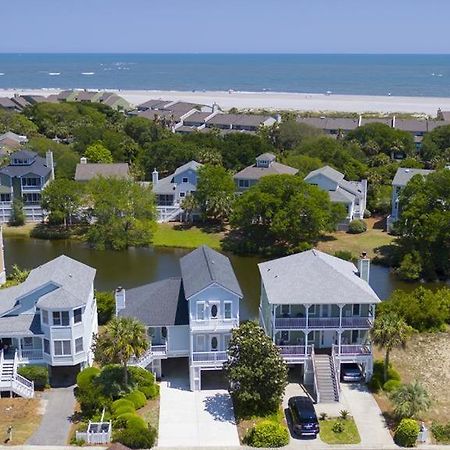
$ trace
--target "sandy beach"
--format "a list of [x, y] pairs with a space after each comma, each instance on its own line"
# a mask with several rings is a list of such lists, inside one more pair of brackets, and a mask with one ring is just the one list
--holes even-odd
[[[366, 96], [358, 95], [336, 95], [296, 93], [270, 92], [210, 91], [171, 91], [149, 90], [117, 90], [116, 92], [132, 104], [137, 105], [151, 99], [177, 100], [210, 105], [217, 103], [222, 109], [227, 110], [233, 108], [253, 110], [268, 110], [337, 112], [407, 113], [414, 113], [435, 116], [438, 108], [445, 110], [450, 110], [450, 98], [428, 97]], [[0, 96], [6, 96], [10, 97], [16, 94], [31, 94], [48, 95], [58, 93], [60, 89], [11, 89], [7, 90], [0, 90]]]

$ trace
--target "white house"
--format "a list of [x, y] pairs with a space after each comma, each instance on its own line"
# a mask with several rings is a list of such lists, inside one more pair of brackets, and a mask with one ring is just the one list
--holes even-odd
[[63, 373], [73, 378], [79, 370], [93, 363], [93, 354], [91, 347], [94, 336], [98, 331], [96, 302], [94, 296], [94, 281], [96, 270], [64, 255], [62, 255], [32, 270], [25, 281], [18, 285], [0, 290], [0, 341], [1, 345], [0, 360], [0, 391], [9, 391], [27, 397], [33, 396], [29, 383], [17, 374], [17, 366], [29, 364], [47, 365], [50, 370], [50, 376], [55, 377]]
[[304, 383], [314, 386], [318, 401], [327, 402], [338, 401], [340, 393], [339, 382], [340, 364], [348, 362], [356, 362], [360, 364], [366, 379], [370, 379], [373, 371], [373, 357], [369, 334], [375, 318], [375, 305], [381, 301], [368, 283], [370, 266], [370, 260], [363, 256], [359, 261], [359, 270], [351, 263], [316, 250], [311, 250], [259, 264], [261, 279], [260, 322], [267, 333], [279, 347], [281, 353], [288, 365], [298, 365], [303, 376]]
[[340, 224], [341, 228], [345, 228], [349, 222], [355, 219], [363, 219], [366, 207], [367, 195], [367, 180], [355, 181], [346, 181], [343, 174], [329, 166], [325, 166], [309, 173], [304, 180], [308, 183], [316, 186], [329, 193], [330, 200], [335, 203], [340, 203], [345, 206], [347, 213], [345, 221]]
[[180, 259], [181, 277], [167, 279], [125, 291], [120, 287], [116, 292], [116, 310], [119, 317], [134, 317], [142, 321], [147, 327], [151, 343], [149, 351], [138, 360], [131, 362], [142, 367], [148, 367], [159, 377], [162, 372], [162, 359], [178, 357], [188, 357], [190, 372], [190, 386], [192, 390], [201, 390], [201, 373], [208, 370], [220, 370], [227, 359], [227, 350], [232, 328], [239, 326], [239, 303], [243, 296], [229, 258], [203, 245]]
[[152, 189], [156, 196], [157, 209], [159, 222], [167, 222], [181, 219], [184, 212], [181, 205], [184, 198], [195, 191], [197, 187], [198, 177], [198, 169], [203, 165], [193, 160], [175, 169], [174, 173], [164, 178], [159, 179], [159, 172], [155, 169], [152, 174]]

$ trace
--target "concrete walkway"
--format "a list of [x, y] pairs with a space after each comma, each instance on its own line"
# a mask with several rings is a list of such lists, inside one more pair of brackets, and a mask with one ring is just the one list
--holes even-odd
[[66, 445], [69, 437], [69, 433], [71, 425], [70, 418], [74, 411], [75, 402], [74, 391], [74, 387], [57, 388], [51, 389], [43, 393], [44, 410], [43, 417], [40, 426], [32, 436], [28, 439], [27, 444], [34, 445]]

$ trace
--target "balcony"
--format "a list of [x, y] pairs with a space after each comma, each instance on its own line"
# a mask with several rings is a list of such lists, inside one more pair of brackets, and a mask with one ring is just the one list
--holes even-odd
[[351, 317], [342, 317], [342, 320], [338, 317], [308, 317], [308, 324], [305, 317], [301, 318], [275, 318], [275, 328], [280, 330], [299, 329], [303, 329], [307, 328], [312, 329], [318, 329], [329, 328], [336, 329], [340, 328], [340, 322], [341, 324], [341, 328], [346, 329], [370, 329], [373, 323], [373, 317], [368, 317], [355, 316]]
[[312, 345], [304, 346], [306, 345], [277, 345], [278, 348], [284, 360], [289, 363], [290, 362], [303, 361], [311, 356], [312, 350]]
[[197, 320], [191, 318], [190, 323], [190, 328], [193, 330], [203, 330], [207, 331], [224, 330], [229, 330], [239, 326], [239, 318], [228, 319], [224, 319], [219, 317], [220, 318], [214, 319]]
[[339, 346], [334, 344], [333, 348], [333, 352], [341, 357], [367, 356], [372, 354], [372, 346], [369, 344], [353, 344], [347, 345], [340, 345], [340, 353], [339, 350]]
[[34, 348], [30, 349], [18, 349], [18, 357], [20, 361], [32, 361], [43, 360], [43, 352], [42, 348]]
[[203, 364], [210, 365], [222, 365], [228, 358], [227, 351], [211, 351], [207, 352], [192, 352], [192, 363], [195, 365], [199, 365]]

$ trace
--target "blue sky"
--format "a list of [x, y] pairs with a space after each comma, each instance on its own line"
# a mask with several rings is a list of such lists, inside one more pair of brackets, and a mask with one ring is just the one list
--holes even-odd
[[91, 52], [194, 53], [198, 52], [259, 53], [450, 53], [450, 40], [448, 36], [448, 19], [450, 15], [450, 0], [199, 0], [3, 0], [1, 7], [2, 22], [0, 44], [0, 52]]

